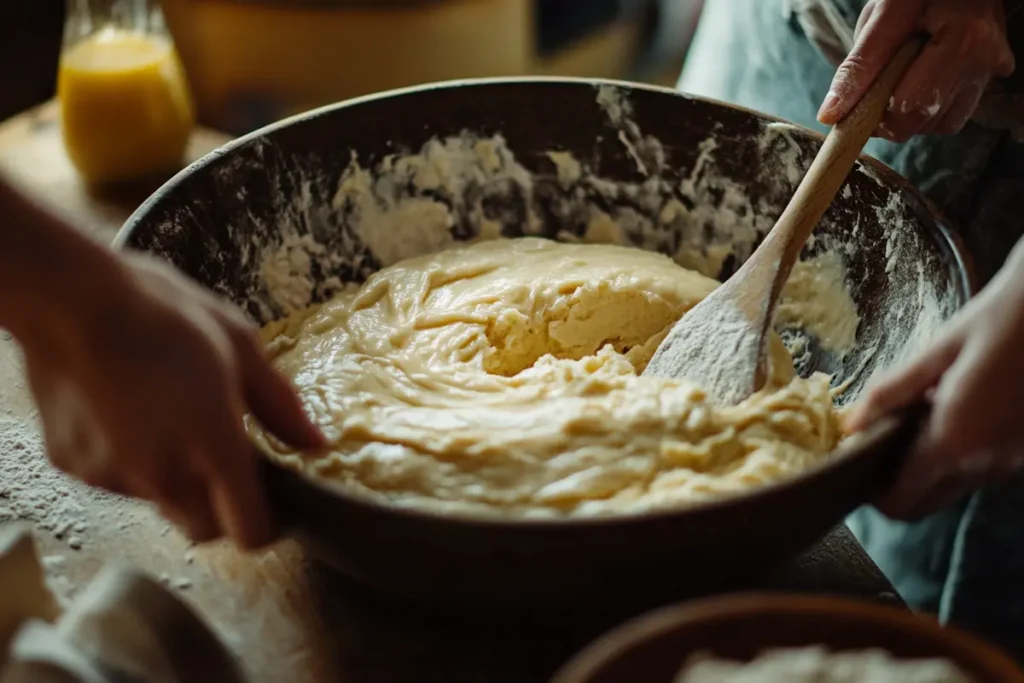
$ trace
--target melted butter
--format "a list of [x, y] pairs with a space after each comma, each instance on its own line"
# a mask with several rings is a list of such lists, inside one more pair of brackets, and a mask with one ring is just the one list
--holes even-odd
[[536, 516], [604, 514], [692, 504], [742, 492], [801, 472], [828, 454], [841, 437], [826, 376], [794, 377], [792, 360], [777, 336], [770, 347], [771, 382], [764, 390], [734, 407], [713, 407], [700, 388], [681, 381], [638, 376], [673, 323], [717, 286], [717, 282], [654, 253], [612, 245], [562, 244], [535, 238], [488, 241], [396, 263], [329, 301], [267, 326], [262, 333], [276, 365], [294, 382], [309, 413], [333, 442], [330, 451], [313, 456], [290, 452], [249, 422], [252, 438], [281, 463], [354, 493], [398, 505], [457, 512]]

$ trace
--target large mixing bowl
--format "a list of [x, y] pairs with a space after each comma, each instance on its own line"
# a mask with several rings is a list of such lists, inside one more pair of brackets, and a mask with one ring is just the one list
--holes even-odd
[[[729, 276], [774, 222], [820, 143], [820, 136], [752, 112], [655, 88], [576, 80], [514, 79], [448, 83], [370, 96], [294, 117], [237, 140], [182, 171], [135, 212], [116, 240], [120, 247], [151, 252], [238, 304], [262, 323], [329, 295], [347, 282], [358, 281], [395, 260], [478, 237], [537, 234], [561, 240], [613, 240], [666, 253], [721, 277]], [[392, 508], [358, 499], [267, 462], [267, 486], [279, 514], [314, 551], [357, 579], [399, 594], [451, 605], [507, 606], [603, 604], [619, 598], [640, 604], [732, 585], [768, 571], [815, 541], [878, 490], [896, 466], [893, 453], [883, 449], [836, 457], [800, 478], [707, 506], [615, 518], [512, 520], [456, 518]], [[898, 361], [923, 342], [968, 298], [972, 285], [961, 249], [941, 219], [906, 181], [873, 160], [863, 159], [820, 226], [805, 256], [834, 253], [845, 266], [844, 278], [861, 316], [855, 349], [841, 354], [789, 329], [802, 374], [818, 369], [833, 373], [841, 404], [851, 401], [874, 371]]]

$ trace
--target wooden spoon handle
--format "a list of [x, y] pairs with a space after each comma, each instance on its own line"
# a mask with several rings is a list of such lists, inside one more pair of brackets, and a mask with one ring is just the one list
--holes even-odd
[[924, 42], [916, 37], [897, 52], [856, 107], [830, 131], [820, 150], [770, 235], [769, 239], [778, 240], [779, 260], [779, 273], [774, 281], [780, 286], [786, 281], [806, 242], [846, 180], [866, 144], [882, 120], [892, 94], [909, 65], [919, 53]]

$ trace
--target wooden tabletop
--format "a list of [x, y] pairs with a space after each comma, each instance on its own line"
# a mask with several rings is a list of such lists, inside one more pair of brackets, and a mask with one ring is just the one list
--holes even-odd
[[[278, 682], [411, 683], [440, 682], [533, 683], [546, 680], [553, 668], [570, 656], [590, 633], [553, 624], [551, 631], [521, 630], [504, 623], [480, 624], [424, 612], [372, 593], [304, 556], [289, 540], [260, 555], [245, 556], [222, 544], [195, 549], [146, 505], [98, 493], [60, 475], [45, 462], [31, 398], [23, 379], [18, 351], [10, 338], [0, 338], [0, 525], [23, 519], [33, 522], [52, 588], [63, 600], [72, 598], [105, 562], [128, 563], [165, 580], [204, 616], [239, 657], [253, 683]], [[116, 197], [95, 197], [82, 187], [62, 148], [55, 106], [51, 104], [0, 125], [0, 165], [39, 201], [66, 214], [101, 239], [109, 241], [145, 195], [146, 189]], [[896, 601], [893, 589], [843, 526], [779, 575], [766, 578], [767, 588], [842, 594], [883, 601]], [[200, 130], [195, 133], [189, 155], [195, 159], [227, 140], [217, 132]]]

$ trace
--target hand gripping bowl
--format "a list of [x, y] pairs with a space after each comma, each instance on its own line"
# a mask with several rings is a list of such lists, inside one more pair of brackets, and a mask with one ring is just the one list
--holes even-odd
[[[360, 281], [387, 263], [478, 237], [536, 234], [562, 240], [615, 241], [661, 251], [724, 279], [742, 262], [781, 211], [821, 141], [818, 135], [754, 113], [656, 88], [568, 79], [504, 79], [447, 83], [369, 96], [291, 118], [232, 142], [176, 175], [132, 216], [117, 238], [118, 247], [154, 253], [265, 322], [329, 295], [345, 282]], [[798, 479], [704, 507], [604, 519], [508, 520], [453, 518], [366, 503], [266, 461], [267, 488], [280, 518], [317, 554], [357, 580], [409, 597], [448, 605], [526, 607], [531, 605], [582, 606], [618, 598], [646, 603], [728, 585], [765, 572], [811, 544], [875, 492], [895, 466], [891, 447], [834, 459]], [[962, 252], [949, 230], [915, 190], [887, 168], [864, 158], [819, 228], [806, 254], [833, 251], [846, 263], [845, 278], [861, 315], [856, 348], [843, 357], [827, 351], [812, 336], [803, 338], [798, 368], [834, 372], [836, 385], [849, 384], [839, 403], [850, 402], [873, 372], [909, 354], [968, 298], [972, 285]]]

